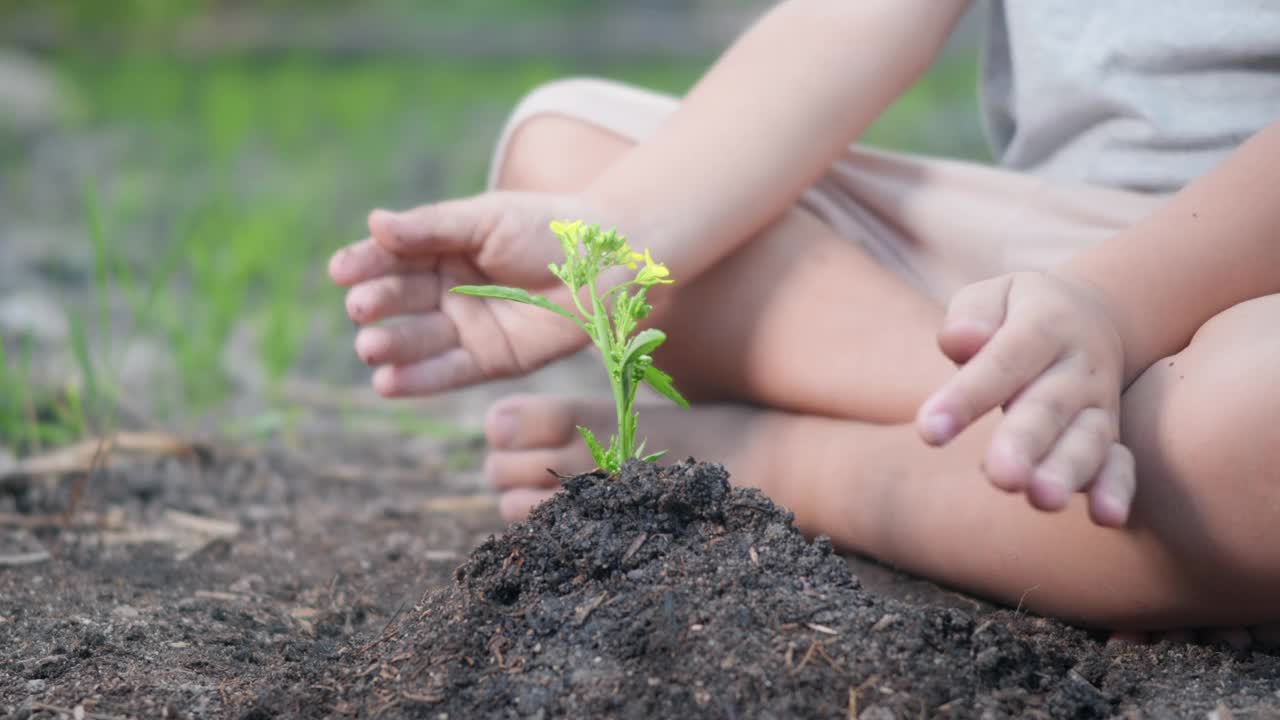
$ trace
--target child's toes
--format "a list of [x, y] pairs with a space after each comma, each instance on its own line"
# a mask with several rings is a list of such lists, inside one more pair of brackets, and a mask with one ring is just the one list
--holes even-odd
[[518, 394], [505, 397], [494, 403], [487, 412], [484, 424], [485, 437], [492, 449], [507, 449], [558, 448], [570, 443], [576, 436], [576, 414], [574, 402], [563, 398], [530, 394]]
[[539, 490], [522, 488], [503, 492], [499, 498], [498, 509], [501, 516], [506, 522], [514, 522], [524, 520], [535, 506], [554, 495], [555, 490]]

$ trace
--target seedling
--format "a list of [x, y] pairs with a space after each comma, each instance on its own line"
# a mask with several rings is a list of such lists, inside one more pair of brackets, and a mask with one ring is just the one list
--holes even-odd
[[[674, 282], [663, 264], [654, 262], [648, 250], [636, 253], [621, 235], [612, 230], [602, 231], [598, 225], [583, 226], [582, 221], [567, 222], [555, 221], [549, 226], [560, 242], [565, 256], [564, 264], [550, 264], [549, 270], [568, 287], [577, 313], [545, 298], [520, 289], [500, 286], [459, 286], [452, 289], [455, 293], [516, 301], [541, 307], [571, 320], [588, 335], [600, 353], [611, 383], [617, 414], [617, 433], [610, 438], [608, 448], [604, 449], [588, 428], [577, 426], [598, 467], [610, 473], [618, 472], [629, 458], [637, 458], [651, 463], [663, 456], [666, 450], [644, 455], [645, 442], [635, 443], [637, 419], [633, 401], [642, 381], [683, 408], [689, 405], [675, 388], [670, 376], [653, 365], [652, 354], [667, 338], [659, 329], [647, 328], [637, 333], [638, 324], [652, 309], [645, 299], [651, 286]], [[600, 273], [619, 265], [638, 271], [634, 277], [600, 294], [595, 282]], [[580, 291], [585, 287], [590, 309], [584, 306]], [[606, 307], [611, 300], [612, 312]]]

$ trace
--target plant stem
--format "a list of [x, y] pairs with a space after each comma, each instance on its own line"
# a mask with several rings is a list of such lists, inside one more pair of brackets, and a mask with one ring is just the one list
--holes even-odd
[[619, 470], [632, 451], [628, 427], [629, 404], [625, 395], [623, 373], [624, 368], [618, 367], [618, 360], [615, 356], [615, 342], [607, 313], [595, 285], [595, 278], [591, 276], [588, 280], [588, 289], [592, 301], [594, 313], [592, 317], [598, 337], [597, 341], [609, 378], [615, 402], [618, 432], [615, 444], [611, 443], [608, 450], [617, 467], [613, 470]]

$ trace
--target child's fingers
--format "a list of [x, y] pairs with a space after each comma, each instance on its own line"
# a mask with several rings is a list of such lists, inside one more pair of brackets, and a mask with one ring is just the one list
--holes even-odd
[[938, 335], [938, 344], [943, 353], [954, 362], [962, 364], [967, 362], [986, 344], [1005, 321], [1008, 295], [1013, 281], [1013, 276], [1002, 276], [993, 279], [964, 287], [949, 302], [946, 316]]
[[394, 323], [363, 328], [357, 335], [354, 343], [357, 355], [368, 365], [406, 365], [426, 360], [458, 346], [458, 334], [452, 320], [439, 311], [423, 315], [410, 317]]
[[463, 347], [453, 347], [436, 356], [408, 365], [383, 365], [374, 372], [372, 383], [376, 391], [385, 397], [394, 397], [432, 394], [477, 383], [486, 379], [485, 373], [472, 354]]
[[1130, 450], [1122, 444], [1113, 442], [1109, 448], [1106, 461], [1089, 490], [1089, 506], [1090, 516], [1096, 524], [1108, 527], [1121, 527], [1127, 522], [1136, 491], [1136, 474], [1134, 458]]
[[346, 295], [345, 305], [349, 318], [358, 323], [369, 323], [399, 315], [429, 312], [438, 308], [442, 282], [438, 274], [427, 272], [406, 274], [392, 274], [364, 281], [351, 288]]
[[428, 254], [471, 252], [478, 250], [482, 244], [485, 233], [491, 226], [495, 209], [490, 197], [483, 195], [425, 205], [401, 212], [378, 209], [371, 212], [368, 219], [369, 230], [376, 242], [392, 253], [409, 256]]
[[1027, 491], [1028, 499], [1035, 508], [1048, 511], [1057, 511], [1065, 508], [1075, 493], [1090, 485], [1098, 475], [1108, 458], [1108, 454], [1114, 439], [1110, 414], [1099, 408], [1086, 408], [1078, 413], [1062, 433], [1057, 442], [1036, 468]]
[[331, 279], [340, 286], [348, 287], [367, 280], [393, 273], [431, 270], [437, 262], [435, 258], [423, 258], [413, 259], [401, 258], [382, 248], [373, 239], [369, 238], [339, 249], [330, 259], [328, 268]]
[[946, 444], [970, 424], [991, 410], [1004, 404], [1053, 362], [1059, 349], [1048, 342], [1026, 342], [1027, 331], [1006, 323], [973, 359], [966, 364], [938, 391], [925, 401], [917, 416], [917, 425], [924, 441], [936, 445]]
[[1005, 405], [1004, 417], [996, 428], [985, 461], [985, 470], [989, 478], [997, 487], [1010, 492], [1025, 491], [1031, 483], [1035, 469], [1060, 441], [1064, 433], [1076, 419], [1083, 405], [1075, 378], [1059, 370], [1062, 365], [1061, 360], [1034, 380]]

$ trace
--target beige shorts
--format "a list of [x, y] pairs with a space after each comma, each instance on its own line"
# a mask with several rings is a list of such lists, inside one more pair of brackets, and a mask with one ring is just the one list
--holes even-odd
[[[890, 153], [852, 145], [797, 202], [821, 219], [841, 236], [859, 244], [883, 266], [938, 302], [944, 303], [959, 287], [1009, 271], [1048, 269], [1151, 213], [1165, 198], [1087, 185], [1053, 182], [1027, 174], [978, 164]], [[526, 120], [540, 114], [554, 114], [584, 122], [638, 143], [651, 136], [680, 103], [676, 98], [609, 81], [575, 77], [541, 86], [525, 97], [511, 115], [496, 147], [488, 181], [493, 187], [513, 130]]]

